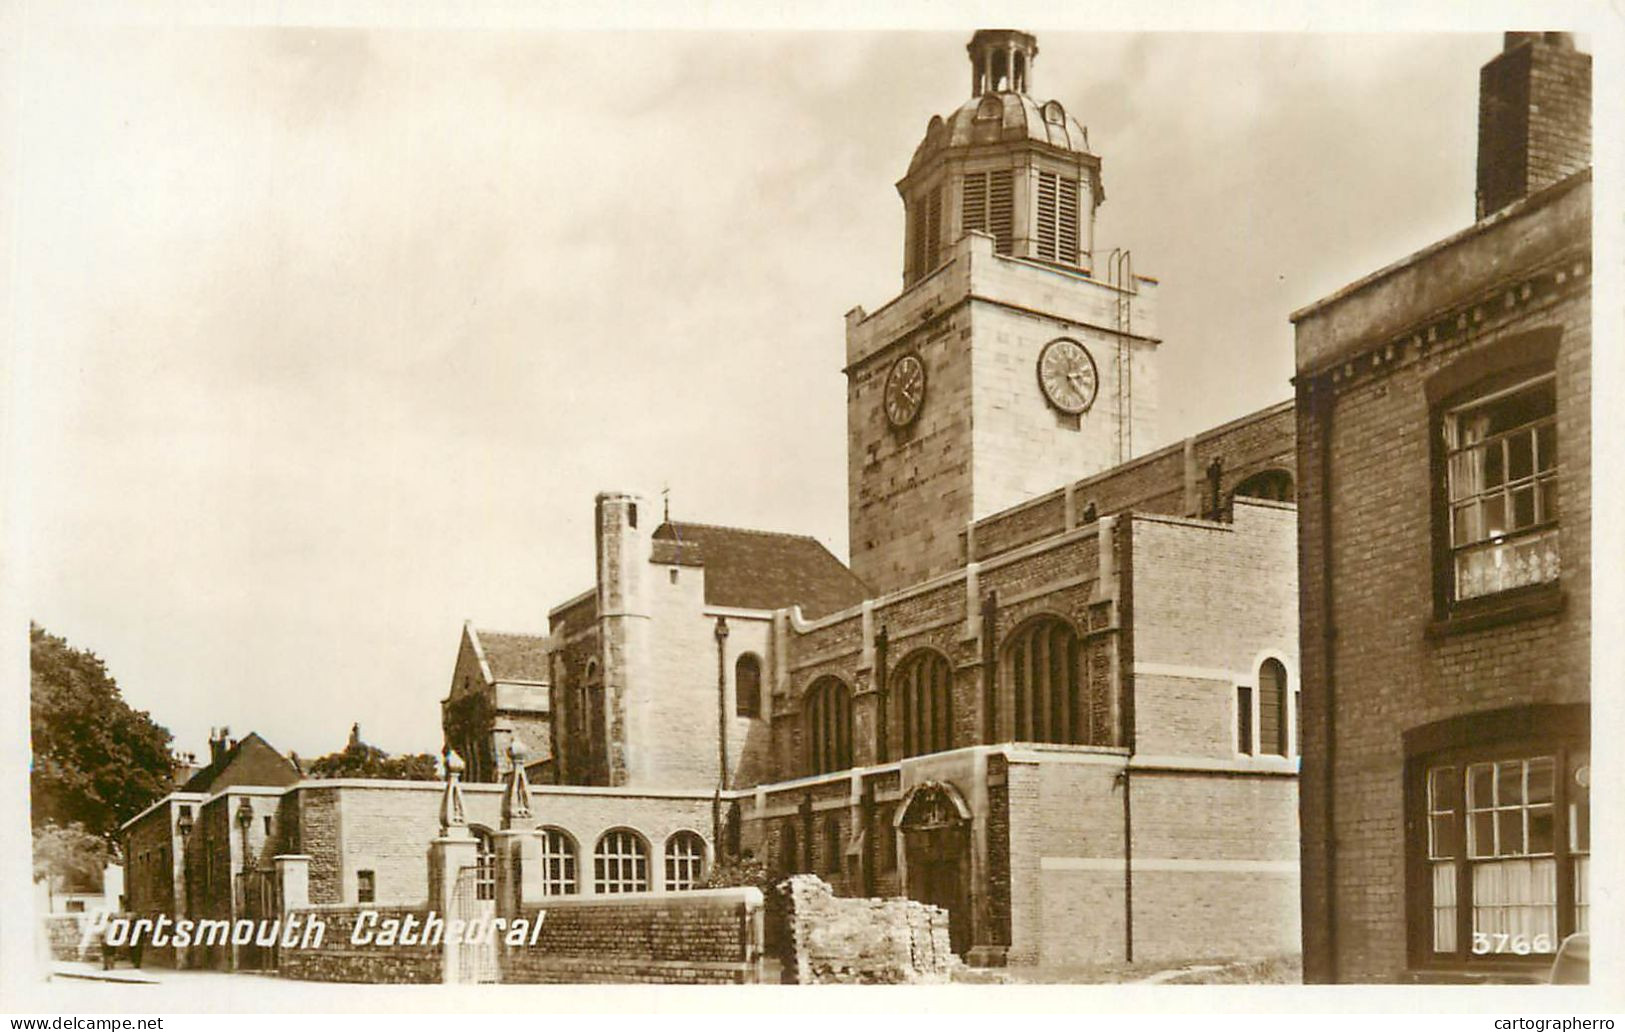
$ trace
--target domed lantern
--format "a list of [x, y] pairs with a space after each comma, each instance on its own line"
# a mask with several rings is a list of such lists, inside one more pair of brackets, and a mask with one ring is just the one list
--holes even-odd
[[947, 117], [933, 116], [898, 189], [906, 208], [904, 288], [923, 280], [952, 257], [953, 245], [970, 231], [992, 235], [996, 252], [1089, 273], [1092, 261], [1095, 210], [1104, 200], [1099, 158], [1090, 152], [1086, 128], [1057, 101], [1040, 102], [1029, 95], [1038, 46], [1032, 35], [1015, 29], [979, 30], [967, 46], [972, 70], [970, 98]]

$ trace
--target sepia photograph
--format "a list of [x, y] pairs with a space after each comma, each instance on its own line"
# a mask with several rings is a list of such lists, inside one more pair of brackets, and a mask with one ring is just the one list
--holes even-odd
[[[1593, 543], [1594, 431], [1618, 421], [1592, 404], [1593, 220], [1617, 286], [1618, 183], [1594, 216], [1593, 152], [1618, 157], [1618, 10], [1522, 7], [1515, 17], [1275, 20], [988, 7], [838, 19], [828, 10], [330, 5], [269, 15], [210, 5], [57, 10], [23, 2], [6, 13], [3, 423], [7, 712], [2, 1012], [63, 1014], [392, 1010], [410, 985], [501, 1008], [614, 1007], [602, 988], [710, 986], [704, 1007], [818, 1008], [832, 986], [867, 986], [856, 1007], [896, 1008], [912, 986], [995, 1009], [1035, 991], [1071, 1012], [1176, 1005], [1266, 1011], [1343, 1008], [1389, 1006], [1565, 1015], [1623, 1011], [1616, 941], [1591, 961], [1592, 928], [1618, 927], [1618, 864], [1592, 866], [1593, 784], [1605, 858], [1620, 804], [1593, 774], [1593, 570], [1620, 573], [1617, 530]], [[1596, 307], [1618, 367], [1619, 294]]]

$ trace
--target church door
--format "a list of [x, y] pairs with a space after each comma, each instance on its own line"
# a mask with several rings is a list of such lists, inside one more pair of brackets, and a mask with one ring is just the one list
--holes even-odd
[[962, 955], [969, 944], [969, 821], [962, 816], [945, 789], [928, 784], [916, 792], [904, 815], [902, 826], [907, 872], [906, 895], [918, 901], [942, 907], [949, 913], [950, 937], [953, 950]]

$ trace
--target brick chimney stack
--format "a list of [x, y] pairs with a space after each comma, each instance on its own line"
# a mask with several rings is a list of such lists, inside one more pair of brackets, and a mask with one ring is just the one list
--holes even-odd
[[1482, 218], [1591, 164], [1591, 56], [1575, 49], [1572, 34], [1563, 32], [1507, 32], [1502, 53], [1481, 68], [1476, 218]]

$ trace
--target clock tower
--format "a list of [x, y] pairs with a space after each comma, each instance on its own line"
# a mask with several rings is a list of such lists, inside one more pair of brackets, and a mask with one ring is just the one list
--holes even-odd
[[964, 564], [967, 524], [1074, 480], [1102, 471], [1154, 447], [1156, 326], [1153, 317], [1154, 280], [1134, 275], [1127, 252], [1095, 253], [1094, 212], [1104, 200], [1100, 158], [1090, 150], [1086, 128], [1057, 100], [1037, 101], [1030, 93], [1038, 47], [1033, 35], [1013, 30], [982, 30], [970, 41], [971, 97], [948, 117], [933, 116], [898, 188], [905, 208], [902, 293], [875, 312], [853, 309], [846, 317], [850, 547], [852, 571], [880, 593], [894, 591]]

